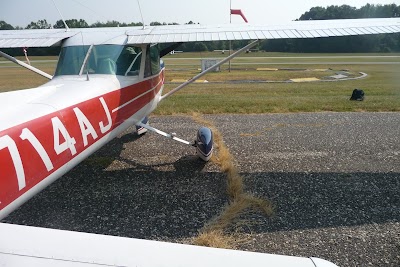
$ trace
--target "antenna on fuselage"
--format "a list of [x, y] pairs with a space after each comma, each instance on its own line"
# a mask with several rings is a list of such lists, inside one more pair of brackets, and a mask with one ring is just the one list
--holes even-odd
[[69, 28], [64, 19], [61, 12], [60, 11], [56, 4], [54, 0], [52, 0], [52, 1], [60, 16], [62, 20], [67, 31], [69, 31]]
[[142, 12], [141, 9], [140, 3], [139, 0], [137, 0], [138, 5], [140, 14], [141, 16], [143, 28], [144, 30], [145, 26], [145, 25]]

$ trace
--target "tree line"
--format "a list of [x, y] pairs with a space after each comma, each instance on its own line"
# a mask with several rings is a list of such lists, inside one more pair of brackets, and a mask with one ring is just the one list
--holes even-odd
[[[69, 28], [87, 28], [110, 27], [121, 27], [136, 26], [140, 26], [144, 25], [140, 22], [136, 23], [135, 22], [127, 23], [122, 23], [114, 20], [105, 22], [96, 22], [90, 25], [83, 19], [70, 19], [65, 21]], [[11, 25], [4, 21], [0, 21], [0, 30], [10, 30], [33, 29], [52, 29], [65, 28], [64, 22], [62, 20], [58, 20], [54, 25], [48, 23], [46, 19], [42, 19], [44, 20], [39, 20], [35, 22], [30, 22], [25, 28], [18, 26], [15, 27]], [[169, 23], [151, 22], [149, 26], [170, 25], [178, 25], [178, 23]], [[187, 24], [191, 24], [194, 22], [190, 22]]]
[[[352, 36], [309, 39], [289, 39], [267, 40], [259, 45], [257, 49], [275, 52], [297, 52], [301, 53], [314, 52], [340, 52], [344, 53], [349, 52], [400, 52], [400, 34], [382, 34], [378, 35]], [[314, 7], [300, 16], [297, 20], [318, 20], [341, 19], [376, 18], [400, 17], [400, 5], [393, 4], [385, 5], [375, 5], [368, 4], [358, 9], [348, 5], [321, 7]], [[204, 42], [184, 43], [177, 49], [187, 52], [195, 52], [219, 50], [228, 50], [230, 45], [228, 41], [218, 41], [214, 42]], [[110, 27], [143, 26], [142, 22], [122, 23], [117, 21], [97, 22], [90, 25], [83, 19], [70, 19], [65, 21], [69, 28]], [[29, 23], [24, 29], [35, 29], [65, 28], [64, 22], [60, 19], [53, 26], [44, 19]], [[58, 54], [60, 48], [40, 49], [30, 49], [30, 54]], [[0, 21], [0, 30], [14, 30], [23, 29], [22, 27], [14, 27], [4, 21]], [[232, 48], [237, 49], [242, 47], [248, 43], [248, 41], [232, 41]], [[150, 26], [163, 25], [177, 25], [177, 23], [169, 23], [151, 22]], [[9, 52], [14, 55], [20, 55], [23, 51], [13, 49]], [[185, 24], [195, 24], [191, 21]]]
[[[300, 52], [304, 53], [311, 52], [328, 52], [341, 53], [368, 52], [400, 52], [400, 34], [381, 34], [379, 35], [371, 35], [355, 36], [337, 37], [310, 39], [291, 39], [271, 40], [263, 44], [263, 49], [268, 51], [285, 52]], [[367, 4], [358, 9], [348, 5], [321, 7], [314, 7], [300, 16], [299, 20], [318, 20], [341, 19], [381, 18], [400, 17], [400, 5], [393, 4], [383, 5], [375, 5]]]

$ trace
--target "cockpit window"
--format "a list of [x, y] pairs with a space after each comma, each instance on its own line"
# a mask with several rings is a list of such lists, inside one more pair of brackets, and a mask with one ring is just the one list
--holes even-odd
[[[141, 48], [133, 46], [109, 45], [95, 45], [89, 51], [90, 46], [76, 46], [64, 47], [61, 52], [55, 75], [65, 75], [94, 74], [106, 74], [126, 76], [134, 76], [139, 75], [141, 56]], [[85, 61], [86, 54], [89, 53], [89, 58]], [[84, 68], [82, 70], [82, 64], [85, 64]]]
[[87, 63], [84, 70], [84, 73], [95, 74], [111, 74], [115, 75], [117, 71], [116, 61], [118, 57], [121, 53], [123, 46], [115, 45], [97, 45], [93, 47]]
[[89, 48], [89, 46], [71, 46], [69, 47], [64, 47], [61, 51], [59, 58], [59, 59], [55, 73], [55, 76], [60, 75], [78, 75], [79, 73], [85, 57]]

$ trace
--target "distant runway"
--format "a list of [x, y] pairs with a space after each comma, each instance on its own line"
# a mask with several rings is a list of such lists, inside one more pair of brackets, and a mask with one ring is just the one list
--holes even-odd
[[[234, 156], [239, 170], [244, 177], [245, 190], [263, 198], [271, 199], [276, 204], [276, 215], [272, 218], [266, 218], [258, 214], [247, 214], [242, 219], [248, 222], [242, 229], [249, 242], [241, 244], [239, 248], [261, 252], [325, 258], [341, 266], [400, 266], [400, 136], [399, 131], [400, 113], [306, 113], [300, 114], [229, 115], [210, 115], [205, 117], [214, 122]], [[194, 150], [151, 133], [139, 138], [128, 132], [113, 141], [9, 216], [3, 221], [14, 223], [62, 229], [167, 241], [184, 241], [193, 236], [224, 207], [227, 201], [225, 190], [225, 177], [213, 163], [205, 164], [193, 157]], [[150, 119], [151, 125], [167, 132], [176, 132], [179, 138], [194, 139], [198, 125], [188, 116], [155, 116]]]
[[[34, 63], [55, 63], [59, 60], [32, 60], [29, 62]], [[15, 64], [15, 63], [8, 61], [0, 61], [0, 64]], [[24, 59], [23, 61], [25, 62]]]
[[362, 61], [356, 62], [358, 61], [346, 62], [348, 61], [339, 62], [335, 61], [335, 62], [322, 61], [316, 62], [315, 61], [311, 62], [301, 62], [293, 61], [291, 62], [256, 62], [242, 63], [236, 62], [231, 64], [236, 65], [298, 65], [349, 65], [399, 65], [400, 63], [400, 62], [373, 62], [375, 61], [367, 62]]
[[[396, 55], [390, 56], [375, 55], [369, 56], [343, 56], [339, 55], [341, 56], [297, 56], [299, 57], [293, 56], [294, 57], [288, 56], [266, 56], [258, 57], [254, 56], [248, 57], [235, 57], [235, 59], [327, 59], [331, 58], [335, 59], [342, 58], [344, 59], [349, 58], [360, 58], [358, 59], [367, 58], [400, 58], [400, 56], [394, 56]], [[177, 58], [172, 57], [168, 57], [169, 60], [189, 60], [200, 59], [198, 58], [191, 58], [175, 57]]]
[[[305, 56], [293, 57], [289, 56], [253, 57], [237, 57], [232, 61], [232, 65], [399, 65], [400, 61], [394, 60], [400, 58], [400, 56], [395, 55], [391, 56], [378, 55], [368, 56], [345, 56], [339, 55], [337, 56]], [[202, 58], [181, 58], [167, 57], [165, 60], [167, 65], [180, 66], [192, 66], [193, 62], [188, 63], [184, 63], [185, 60], [189, 61], [192, 60], [199, 60]], [[175, 61], [181, 61], [176, 63]]]
[[350, 62], [342, 61], [344, 62], [326, 62], [322, 61], [318, 62], [312, 61], [314, 62], [301, 62], [294, 61], [290, 62], [262, 62], [258, 63], [256, 62], [246, 63], [242, 63], [236, 62], [232, 64], [237, 65], [298, 65], [349, 65], [396, 65], [400, 64], [400, 62], [373, 62], [375, 61], [369, 62], [358, 62], [354, 61]]

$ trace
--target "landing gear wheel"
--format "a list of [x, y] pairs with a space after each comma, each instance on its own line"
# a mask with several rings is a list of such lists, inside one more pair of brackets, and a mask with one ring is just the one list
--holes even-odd
[[211, 159], [213, 151], [213, 135], [211, 129], [210, 129], [206, 127], [201, 127], [198, 131], [196, 141], [195, 140], [197, 154], [201, 159], [207, 162]]

